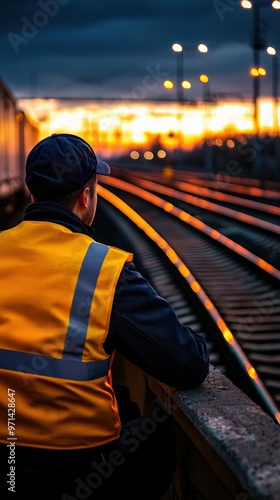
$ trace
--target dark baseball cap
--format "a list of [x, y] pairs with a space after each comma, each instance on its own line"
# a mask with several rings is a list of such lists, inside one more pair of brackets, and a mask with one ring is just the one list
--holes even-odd
[[93, 177], [95, 173], [106, 175], [110, 175], [110, 168], [108, 164], [98, 159], [97, 158], [92, 148], [85, 140], [78, 136], [71, 134], [62, 133], [58, 134], [54, 134], [39, 141], [29, 153], [26, 160], [26, 174], [25, 181], [30, 192], [35, 196], [63, 196], [69, 194], [82, 187]]

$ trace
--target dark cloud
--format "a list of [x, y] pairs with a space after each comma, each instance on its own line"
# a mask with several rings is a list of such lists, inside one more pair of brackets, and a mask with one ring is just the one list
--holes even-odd
[[[160, 82], [165, 78], [174, 79], [176, 74], [176, 58], [171, 49], [172, 42], [180, 42], [184, 47], [184, 68], [186, 77], [194, 84], [187, 97], [196, 99], [201, 93], [201, 86], [197, 76], [202, 72], [209, 74], [212, 88], [220, 92], [239, 92], [250, 98], [252, 83], [247, 71], [253, 60], [251, 45], [253, 21], [252, 11], [244, 11], [237, 0], [143, 0], [134, 2], [127, 0], [94, 2], [90, 0], [45, 0], [31, 1], [11, 0], [2, 9], [0, 20], [0, 44], [1, 76], [17, 96], [44, 95], [50, 96], [63, 95], [118, 98], [125, 95], [147, 98], [163, 98], [167, 95]], [[280, 11], [274, 11], [270, 8], [261, 7], [261, 29], [268, 44], [280, 45], [279, 34]], [[201, 41], [210, 47], [207, 55], [197, 53], [196, 46]], [[271, 84], [269, 74], [262, 82], [262, 91], [271, 94]], [[266, 54], [262, 53], [261, 60], [269, 72], [271, 61]]]

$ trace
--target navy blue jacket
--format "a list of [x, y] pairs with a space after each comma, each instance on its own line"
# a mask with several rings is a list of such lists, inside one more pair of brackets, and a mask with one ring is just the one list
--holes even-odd
[[[206, 378], [209, 368], [209, 356], [206, 341], [202, 336], [180, 322], [172, 306], [163, 298], [159, 296], [151, 285], [137, 270], [132, 262], [125, 264], [118, 282], [114, 299], [108, 335], [104, 343], [104, 349], [108, 354], [116, 350], [131, 362], [157, 379], [172, 387], [183, 389], [189, 389], [200, 385]], [[94, 238], [94, 230], [83, 223], [75, 214], [55, 202], [36, 202], [27, 207], [23, 216], [23, 220], [48, 221], [62, 225], [74, 232], [88, 235]]]

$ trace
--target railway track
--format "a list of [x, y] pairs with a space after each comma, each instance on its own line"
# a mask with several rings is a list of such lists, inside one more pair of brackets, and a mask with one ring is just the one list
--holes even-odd
[[[124, 174], [122, 170], [122, 178], [127, 181], [161, 196], [213, 228], [260, 257], [273, 266], [280, 270], [280, 247], [279, 243], [280, 231], [280, 208], [274, 203], [280, 203], [280, 188], [273, 191], [234, 185], [233, 186], [225, 185], [227, 191], [233, 189], [235, 193], [237, 186], [243, 195], [247, 192], [248, 198], [234, 196], [225, 192], [214, 190], [215, 186], [221, 188], [221, 184], [213, 181], [211, 190], [207, 187], [200, 187], [200, 178], [194, 178], [194, 183], [187, 182], [176, 179], [172, 180], [164, 179], [161, 173], [155, 174], [144, 172], [137, 172], [133, 175], [128, 171]], [[178, 177], [187, 176], [179, 173]]]
[[[136, 265], [151, 282], [157, 291], [171, 302], [181, 320], [205, 336], [210, 350], [210, 362], [228, 376], [264, 408], [280, 424], [280, 415], [278, 407], [280, 403], [280, 335], [279, 331], [280, 315], [279, 270], [246, 249], [240, 253], [242, 247], [218, 232], [170, 202], [170, 192], [167, 200], [151, 194], [139, 187], [128, 187], [127, 183], [111, 177], [99, 186], [99, 213], [102, 221], [107, 220], [108, 224], [102, 223], [102, 237], [105, 242], [126, 248], [134, 252]], [[108, 234], [105, 227], [114, 228], [113, 233]]]

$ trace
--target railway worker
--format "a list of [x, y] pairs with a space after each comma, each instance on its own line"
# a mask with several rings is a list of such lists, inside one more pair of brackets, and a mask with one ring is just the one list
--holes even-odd
[[175, 435], [170, 414], [157, 404], [150, 415], [141, 415], [128, 400], [124, 387], [114, 388], [111, 369], [116, 351], [147, 373], [174, 388], [191, 389], [201, 385], [208, 374], [209, 362], [207, 345], [203, 337], [181, 323], [170, 304], [160, 296], [136, 269], [130, 253], [95, 241], [92, 226], [96, 211], [98, 176], [110, 174], [110, 166], [98, 159], [91, 147], [82, 138], [69, 134], [53, 134], [36, 144], [26, 159], [26, 183], [32, 195], [32, 203], [27, 206], [21, 224], [0, 234], [0, 302], [1, 306], [0, 333], [0, 464], [1, 498], [6, 498], [9, 493], [16, 493], [15, 498], [40, 499], [44, 498], [69, 500], [90, 499], [160, 499], [171, 483], [176, 465]]

